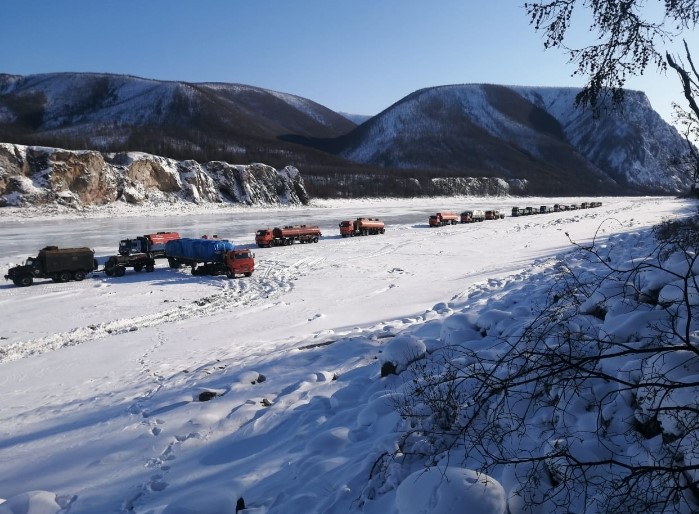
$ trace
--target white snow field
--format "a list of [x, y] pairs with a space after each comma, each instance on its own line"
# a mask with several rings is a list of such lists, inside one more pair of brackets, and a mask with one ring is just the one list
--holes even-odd
[[[254, 247], [254, 229], [297, 223], [319, 224], [324, 234], [319, 243], [256, 250], [256, 271], [250, 278], [197, 277], [159, 261], [154, 273], [128, 271], [121, 279], [98, 273], [81, 282], [56, 283], [40, 280], [25, 289], [0, 281], [0, 499], [0, 514], [135, 514], [233, 513], [245, 503], [245, 512], [294, 514], [327, 513], [411, 514], [461, 512], [504, 514], [508, 500], [511, 513], [523, 512], [508, 498], [518, 487], [508, 477], [479, 475], [458, 452], [425, 471], [426, 462], [401, 465], [398, 461], [379, 479], [373, 469], [380, 455], [394, 451], [403, 426], [393, 400], [405, 381], [400, 375], [380, 376], [381, 364], [390, 357], [404, 368], [407, 355], [470, 338], [488, 318], [506, 328], [525, 307], [531, 311], [544, 303], [555, 266], [574, 252], [567, 235], [580, 244], [595, 237], [610, 244], [623, 258], [644, 257], [652, 246], [647, 229], [660, 221], [695, 214], [696, 202], [671, 198], [594, 198], [604, 203], [598, 208], [510, 218], [510, 207], [578, 202], [583, 199], [461, 198], [394, 200], [318, 201], [313, 207], [289, 209], [249, 208], [127, 211], [96, 209], [73, 214], [42, 215], [41, 211], [0, 210], [0, 266], [3, 272], [45, 246], [90, 246], [101, 261], [115, 253], [120, 239], [162, 230], [178, 230], [185, 238], [215, 233], [241, 246]], [[426, 218], [438, 210], [502, 208], [508, 216], [502, 220], [429, 229]], [[383, 218], [388, 224], [385, 235], [341, 239], [337, 223], [362, 216]]]

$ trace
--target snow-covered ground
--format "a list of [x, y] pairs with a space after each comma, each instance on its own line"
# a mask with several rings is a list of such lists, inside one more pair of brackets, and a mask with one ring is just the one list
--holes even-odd
[[[511, 206], [553, 204], [556, 199], [445, 199], [320, 201], [312, 207], [291, 209], [191, 209], [184, 213], [157, 211], [143, 213], [98, 210], [42, 216], [40, 212], [0, 211], [0, 266], [3, 272], [46, 245], [93, 247], [101, 259], [115, 253], [119, 239], [160, 230], [177, 230], [187, 238], [216, 233], [241, 246], [253, 247], [255, 229], [299, 222], [320, 224], [324, 234], [319, 243], [256, 250], [256, 270], [252, 277], [229, 280], [223, 277], [197, 277], [159, 263], [154, 273], [128, 271], [122, 279], [96, 274], [82, 282], [58, 283], [38, 281], [29, 289], [0, 284], [0, 493], [2, 514], [106, 513], [173, 514], [234, 512], [237, 500], [243, 497], [247, 512], [296, 514], [353, 512], [404, 514], [451, 512], [455, 504], [469, 512], [501, 514], [511, 485], [499, 476], [476, 475], [466, 464], [452, 461], [450, 469], [412, 475], [424, 468], [414, 465], [395, 471], [379, 487], [370, 479], [378, 457], [394, 448], [402, 426], [393, 398], [404, 380], [399, 376], [380, 377], [380, 367], [389, 355], [397, 355], [396, 341], [451, 343], [469, 328], [464, 320], [496, 308], [543, 304], [555, 265], [572, 251], [566, 232], [577, 242], [622, 237], [615, 247], [631, 256], [643, 256], [650, 225], [696, 212], [696, 203], [669, 198], [600, 198], [603, 207], [517, 218], [508, 217]], [[491, 207], [505, 209], [506, 219], [429, 229], [426, 217], [435, 211]], [[361, 216], [380, 217], [388, 223], [386, 235], [340, 239], [337, 223]], [[202, 392], [215, 397], [202, 402]]]

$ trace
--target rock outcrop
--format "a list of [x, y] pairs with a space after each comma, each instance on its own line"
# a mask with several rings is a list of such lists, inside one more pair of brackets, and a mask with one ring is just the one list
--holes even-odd
[[191, 160], [180, 161], [143, 153], [102, 153], [95, 151], [75, 151], [0, 143], [0, 207], [57, 204], [80, 206], [109, 204], [115, 202], [124, 202], [130, 204], [151, 204], [184, 202], [200, 204], [213, 203], [230, 203], [252, 205], [299, 205], [308, 203], [309, 198], [299, 171], [291, 165], [279, 170], [263, 164], [235, 165], [219, 161], [200, 163]]

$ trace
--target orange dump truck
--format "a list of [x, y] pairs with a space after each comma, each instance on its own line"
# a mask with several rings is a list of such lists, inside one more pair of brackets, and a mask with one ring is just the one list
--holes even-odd
[[347, 237], [369, 235], [383, 234], [385, 231], [385, 226], [384, 222], [376, 218], [358, 218], [352, 222], [352, 220], [342, 221], [339, 225], [340, 233], [343, 238]]
[[284, 246], [290, 245], [296, 242], [302, 243], [317, 243], [321, 234], [319, 226], [297, 225], [292, 225], [279, 228], [269, 229], [261, 229], [256, 232], [255, 241], [258, 247]]
[[453, 212], [437, 212], [437, 213], [429, 217], [429, 224], [431, 227], [435, 227], [458, 223], [460, 221], [460, 217], [457, 213]]

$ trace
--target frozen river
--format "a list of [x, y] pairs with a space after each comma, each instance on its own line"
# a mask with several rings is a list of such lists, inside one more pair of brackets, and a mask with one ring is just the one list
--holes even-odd
[[[43, 217], [18, 219], [6, 216], [0, 208], [0, 263], [7, 261], [16, 262], [36, 253], [40, 248], [50, 245], [62, 247], [92, 247], [99, 257], [116, 253], [119, 240], [159, 231], [177, 231], [184, 237], [199, 237], [204, 234], [215, 234], [232, 241], [237, 245], [254, 246], [254, 232], [261, 228], [298, 224], [312, 224], [321, 227], [324, 239], [339, 237], [338, 225], [340, 221], [360, 217], [378, 217], [384, 220], [389, 230], [391, 225], [427, 225], [428, 215], [441, 210], [451, 210], [459, 212], [466, 209], [502, 209], [508, 216], [512, 206], [537, 206], [545, 204], [580, 202], [577, 198], [420, 198], [401, 200], [381, 200], [317, 201], [315, 206], [296, 208], [247, 208], [214, 209], [210, 212], [197, 211], [180, 213], [176, 212], [163, 213], [151, 208], [138, 215], [130, 213], [109, 216], [85, 214], [84, 217], [72, 216], [67, 223], [65, 217]], [[608, 203], [616, 200], [601, 198]]]

